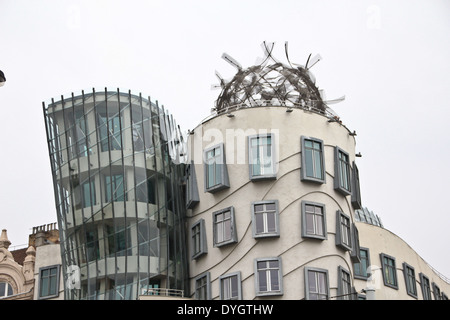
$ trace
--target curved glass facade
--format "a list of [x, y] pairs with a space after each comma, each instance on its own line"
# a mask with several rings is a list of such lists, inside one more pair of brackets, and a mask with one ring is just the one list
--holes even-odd
[[186, 246], [184, 225], [185, 207], [183, 190], [184, 162], [183, 137], [172, 118], [163, 108], [139, 95], [117, 91], [108, 91], [105, 87], [104, 91], [84, 93], [55, 101], [43, 105], [61, 242], [61, 247], [65, 284], [65, 299], [137, 299], [140, 294], [159, 293], [162, 288], [189, 295]]

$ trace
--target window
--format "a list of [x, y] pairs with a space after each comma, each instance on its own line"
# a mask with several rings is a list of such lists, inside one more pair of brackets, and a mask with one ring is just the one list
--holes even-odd
[[351, 187], [352, 193], [351, 198], [351, 202], [354, 209], [362, 209], [362, 205], [360, 188], [359, 171], [355, 163], [356, 162], [353, 162], [352, 173], [352, 183]]
[[422, 273], [419, 273], [419, 275], [421, 286], [423, 297], [424, 300], [431, 300], [431, 292], [429, 278]]
[[198, 300], [210, 300], [211, 298], [211, 293], [210, 274], [209, 272], [205, 272], [195, 278], [195, 299]]
[[301, 215], [302, 223], [302, 229], [301, 231], [302, 237], [311, 238], [322, 239], [327, 239], [326, 222], [325, 209], [325, 205], [317, 203], [305, 201], [302, 201], [302, 211]]
[[335, 149], [335, 168], [334, 187], [335, 189], [345, 195], [351, 195], [351, 183], [350, 168], [349, 155], [337, 146]]
[[196, 175], [195, 170], [195, 166], [193, 161], [192, 160], [190, 164], [186, 166], [186, 175], [185, 173], [186, 179], [186, 207], [187, 209], [191, 209], [195, 207], [199, 202], [199, 195], [198, 191]]
[[353, 264], [354, 268], [354, 278], [365, 280], [366, 280], [370, 277], [370, 273], [368, 273], [368, 269], [370, 265], [369, 250], [368, 248], [360, 248], [360, 261], [359, 263], [357, 262]]
[[403, 265], [403, 271], [405, 279], [407, 294], [415, 298], [417, 298], [417, 292], [416, 285], [415, 272], [413, 267], [404, 262]]
[[201, 219], [198, 221], [192, 226], [191, 231], [191, 237], [192, 255], [192, 259], [196, 259], [202, 255], [207, 253], [206, 235], [205, 230], [205, 224], [203, 219]]
[[39, 298], [42, 299], [56, 297], [59, 295], [59, 283], [60, 265], [53, 265], [55, 266], [44, 267], [39, 269]]
[[255, 259], [255, 271], [256, 277], [255, 276], [256, 296], [275, 295], [283, 295], [282, 282], [281, 258], [268, 258], [266, 259]]
[[361, 257], [360, 254], [359, 236], [359, 232], [355, 224], [353, 222], [352, 224], [352, 249], [350, 253], [351, 260], [354, 262], [360, 262]]
[[338, 300], [352, 300], [352, 294], [351, 279], [349, 271], [346, 270], [340, 266], [338, 268]]
[[96, 203], [95, 184], [94, 181], [89, 181], [82, 184], [83, 200], [83, 208], [94, 206]]
[[115, 174], [117, 175], [105, 176], [105, 198], [106, 202], [115, 201], [122, 201], [126, 200], [125, 190], [124, 183], [124, 178], [122, 174]]
[[224, 144], [223, 143], [208, 149], [204, 150], [205, 170], [205, 192], [209, 192], [212, 193], [229, 187], [228, 174], [226, 164], [224, 148]]
[[382, 267], [384, 285], [395, 289], [398, 289], [397, 275], [396, 271], [395, 258], [382, 253], [380, 256]]
[[350, 217], [340, 211], [337, 211], [336, 220], [336, 245], [342, 248], [342, 249], [350, 251], [352, 249], [351, 242]]
[[275, 201], [268, 201], [252, 202], [252, 224], [253, 236], [254, 238], [269, 237], [279, 237], [280, 233], [279, 228], [279, 220], [278, 201], [274, 200]]
[[329, 300], [329, 288], [328, 271], [324, 269], [313, 268], [309, 267], [305, 267], [304, 271], [305, 273], [305, 296], [306, 300]]
[[11, 285], [9, 283], [5, 282], [0, 282], [0, 298], [1, 298], [13, 295], [13, 289]]
[[237, 272], [231, 274], [220, 276], [219, 281], [220, 279], [220, 300], [242, 300], [241, 279], [241, 272]]
[[432, 282], [432, 287], [433, 293], [435, 300], [441, 300], [441, 296], [440, 289], [435, 282]]
[[121, 150], [122, 146], [121, 128], [124, 127], [122, 118], [120, 114], [122, 108], [128, 104], [127, 102], [109, 101], [105, 101], [98, 103], [96, 107], [99, 139], [102, 153], [103, 152], [111, 150]]
[[323, 141], [318, 139], [301, 136], [301, 180], [314, 181], [314, 182], [325, 183], [325, 169], [323, 151]]
[[250, 180], [267, 179], [276, 179], [275, 159], [274, 138], [274, 134], [264, 134], [262, 135], [249, 136], [249, 162]]
[[237, 242], [237, 237], [235, 224], [234, 211], [234, 207], [229, 207], [219, 211], [213, 212], [213, 224], [214, 246], [217, 247]]

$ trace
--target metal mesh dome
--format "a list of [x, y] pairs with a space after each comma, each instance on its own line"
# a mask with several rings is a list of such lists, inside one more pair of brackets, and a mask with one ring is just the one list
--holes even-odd
[[[232, 64], [237, 67], [238, 71], [231, 81], [226, 82], [217, 74], [221, 82], [221, 86], [222, 90], [216, 102], [215, 111], [218, 113], [226, 112], [232, 108], [260, 106], [268, 105], [307, 108], [321, 113], [325, 113], [327, 107], [323, 100], [312, 75], [309, 71], [307, 67], [297, 66], [287, 65], [279, 62], [271, 56], [271, 52], [264, 42], [266, 50], [266, 57], [261, 64], [244, 69], [233, 59], [224, 53], [223, 58]], [[273, 64], [268, 64], [269, 60]]]

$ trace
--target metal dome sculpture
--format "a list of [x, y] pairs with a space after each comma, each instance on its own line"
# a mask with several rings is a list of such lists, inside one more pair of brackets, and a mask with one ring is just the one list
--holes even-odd
[[[214, 110], [219, 114], [243, 107], [268, 106], [277, 106], [296, 107], [313, 111], [327, 115], [335, 115], [333, 111], [327, 107], [326, 102], [322, 99], [322, 95], [315, 84], [315, 80], [309, 69], [322, 58], [318, 55], [311, 59], [311, 54], [305, 66], [293, 65], [289, 60], [287, 46], [287, 41], [285, 44], [285, 49], [287, 60], [289, 65], [284, 64], [276, 60], [272, 54], [274, 43], [268, 44], [264, 41], [262, 45], [265, 55], [265, 57], [261, 63], [243, 70], [241, 65], [225, 52], [222, 57], [228, 62], [238, 69], [238, 71], [231, 81], [225, 81], [216, 70], [216, 75], [220, 81], [220, 86], [222, 90], [217, 100]], [[344, 100], [341, 98], [335, 101]]]

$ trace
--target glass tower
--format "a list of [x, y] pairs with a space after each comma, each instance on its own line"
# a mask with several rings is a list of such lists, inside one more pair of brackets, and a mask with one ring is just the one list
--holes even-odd
[[117, 91], [108, 91], [105, 87], [104, 91], [75, 94], [43, 105], [60, 235], [65, 287], [65, 299], [136, 299], [143, 294], [167, 294], [188, 295], [188, 269], [184, 224], [185, 218], [185, 208], [183, 180], [185, 170], [183, 137], [172, 117], [163, 108], [139, 95]]

